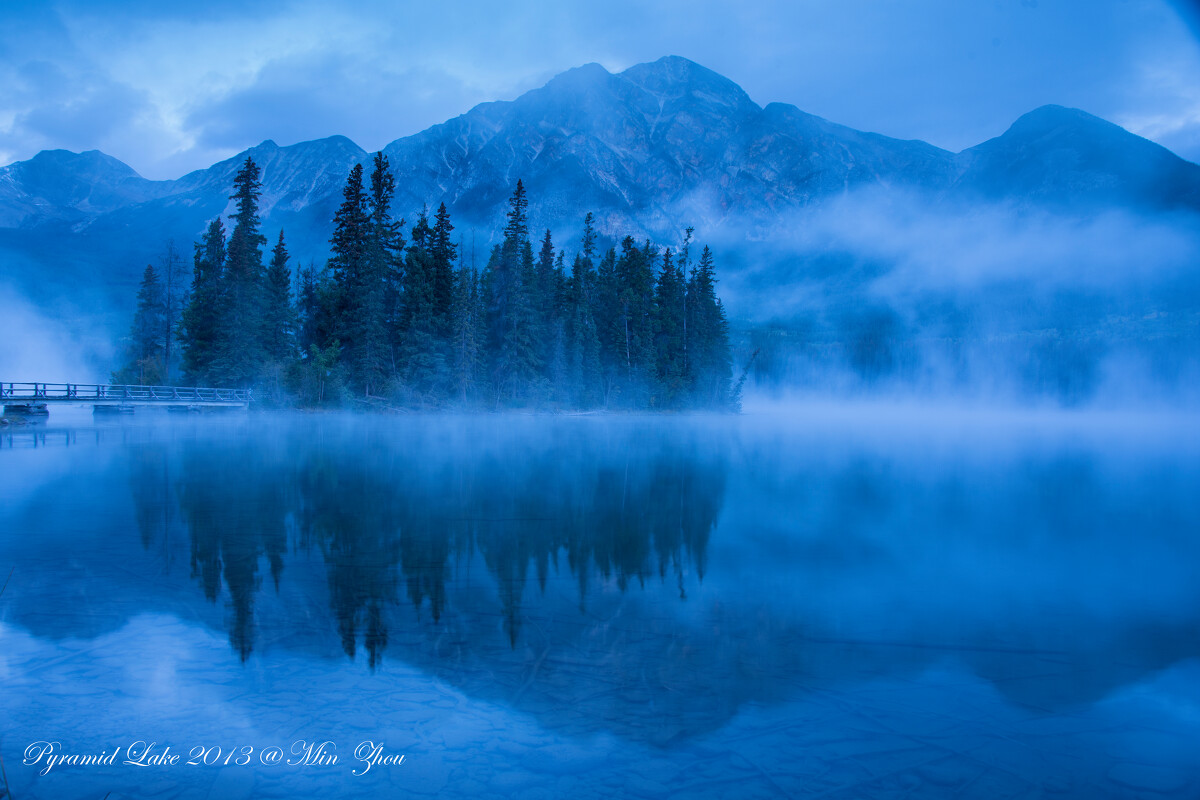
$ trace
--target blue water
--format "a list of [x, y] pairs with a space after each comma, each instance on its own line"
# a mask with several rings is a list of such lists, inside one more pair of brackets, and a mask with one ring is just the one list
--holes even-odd
[[[48, 426], [0, 432], [0, 584], [13, 571], [0, 601], [0, 750], [13, 798], [238, 797], [1192, 797], [1200, 793], [1200, 422], [1186, 416], [1068, 412], [989, 412], [861, 406], [789, 408], [733, 417], [236, 417], [99, 423], [54, 413]], [[114, 764], [48, 764], [48, 755], [116, 753]]]

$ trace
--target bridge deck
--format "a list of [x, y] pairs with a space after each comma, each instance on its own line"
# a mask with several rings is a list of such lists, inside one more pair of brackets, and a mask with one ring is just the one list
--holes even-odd
[[246, 406], [252, 401], [251, 391], [247, 389], [236, 389], [160, 386], [78, 384], [66, 383], [10, 383], [0, 383], [0, 404], [10, 405], [52, 403], [75, 403], [99, 405], [182, 405], [205, 406]]

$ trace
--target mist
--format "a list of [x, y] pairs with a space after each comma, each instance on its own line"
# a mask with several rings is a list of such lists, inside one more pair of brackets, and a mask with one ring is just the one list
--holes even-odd
[[1085, 405], [1196, 405], [1200, 363], [1200, 220], [1194, 212], [1105, 208], [1068, 211], [1016, 203], [951, 201], [931, 194], [876, 189], [850, 192], [766, 226], [749, 219], [727, 218], [716, 226], [720, 288], [738, 341], [737, 370], [751, 361], [747, 391], [773, 395], [917, 395], [1019, 403]]
[[[939, 785], [1064, 780], [1091, 790], [1145, 760], [1178, 783], [1200, 781], [1192, 753], [1197, 721], [1187, 710], [1197, 666], [1196, 482], [1200, 435], [1194, 418], [1093, 411], [990, 411], [833, 402], [783, 414], [750, 407], [742, 417], [677, 415], [512, 416], [498, 426], [494, 415], [248, 415], [78, 427], [58, 424], [0, 435], [0, 457], [21, 480], [0, 482], [0, 528], [39, 533], [0, 541], [0, 563], [18, 566], [0, 609], [1, 667], [14, 691], [0, 695], [0, 710], [16, 722], [3, 744], [14, 795], [51, 796], [67, 788], [125, 787], [142, 776], [102, 769], [36, 775], [10, 743], [70, 730], [75, 748], [111, 747], [142, 725], [178, 748], [192, 736], [232, 735], [258, 748], [312, 724], [342, 752], [377, 728], [414, 763], [403, 779], [454, 796], [500, 795], [508, 780], [539, 788], [605, 780], [620, 788], [691, 770], [704, 753], [743, 752], [791, 794], [813, 785], [862, 786], [861, 770], [923, 782], [936, 759]], [[243, 778], [339, 798], [392, 787], [326, 771], [270, 773], [250, 764]], [[702, 777], [715, 785], [763, 779], [731, 758], [719, 758]], [[171, 778], [201, 796], [214, 777], [198, 769]], [[965, 756], [940, 745], [948, 737], [978, 742]]]
[[0, 380], [7, 382], [88, 383], [107, 383], [118, 346], [106, 326], [110, 312], [92, 306], [80, 305], [64, 296], [58, 297], [45, 304], [34, 302], [26, 294], [7, 284], [0, 284]]

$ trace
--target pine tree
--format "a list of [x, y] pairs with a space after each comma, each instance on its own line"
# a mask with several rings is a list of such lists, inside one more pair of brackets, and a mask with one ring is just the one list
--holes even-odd
[[291, 299], [291, 272], [288, 265], [289, 256], [281, 229], [267, 272], [264, 342], [266, 357], [276, 365], [284, 365], [295, 356], [298, 322], [296, 311]]
[[530, 282], [534, 269], [531, 247], [528, 236], [527, 208], [528, 202], [522, 181], [518, 180], [510, 205], [503, 243], [494, 252], [488, 266], [486, 283], [488, 288], [487, 319], [488, 342], [491, 359], [491, 375], [497, 401], [507, 396], [519, 402], [525, 400], [540, 367], [535, 336], [534, 313]]
[[195, 244], [192, 288], [188, 302], [181, 316], [178, 335], [182, 346], [182, 365], [186, 377], [193, 385], [211, 385], [213, 365], [219, 343], [220, 311], [223, 304], [224, 274], [226, 255], [225, 231], [221, 221], [219, 217], [210, 223], [202, 242]]
[[423, 209], [411, 232], [411, 243], [406, 252], [403, 282], [401, 336], [401, 353], [402, 373], [409, 389], [416, 393], [422, 403], [435, 402], [444, 368], [444, 359], [439, 347], [435, 302], [434, 263], [431, 248], [433, 232], [428, 223], [427, 210]]
[[727, 322], [724, 309], [716, 295], [713, 259], [710, 249], [705, 245], [697, 266], [692, 272], [687, 285], [687, 322], [689, 362], [691, 377], [691, 394], [694, 403], [702, 407], [736, 409], [737, 399], [731, 393], [731, 358]]
[[436, 214], [429, 244], [429, 249], [431, 260], [433, 309], [436, 328], [441, 339], [447, 337], [450, 332], [450, 311], [454, 294], [454, 263], [456, 256], [456, 246], [450, 238], [454, 228], [445, 204], [441, 203]]
[[694, 232], [694, 228], [690, 226], [685, 229], [684, 240], [681, 247], [677, 265], [681, 280], [684, 285], [683, 308], [683, 368], [686, 382], [690, 388], [693, 381], [692, 369], [689, 360], [689, 338], [688, 327], [690, 316], [688, 305], [687, 278], [691, 268], [690, 253]]
[[175, 246], [174, 239], [169, 239], [160, 260], [164, 290], [164, 308], [162, 332], [164, 353], [163, 360], [163, 379], [165, 383], [172, 384], [175, 375], [174, 368], [179, 358], [178, 351], [172, 346], [176, 340], [182, 313], [188, 302], [188, 294], [185, 276], [184, 262]]
[[307, 266], [299, 269], [296, 276], [296, 309], [298, 321], [297, 350], [301, 353], [308, 353], [310, 346], [317, 343], [319, 339], [317, 328], [319, 314], [318, 303], [318, 280], [315, 268], [311, 263]]
[[539, 344], [538, 352], [542, 367], [543, 377], [550, 389], [550, 394], [554, 401], [561, 405], [568, 403], [569, 399], [563, 389], [566, 378], [566, 294], [562, 269], [563, 252], [555, 253], [551, 231], [547, 229], [543, 237], [536, 264], [535, 301], [534, 305], [536, 328], [535, 338]]
[[480, 304], [478, 275], [468, 266], [462, 265], [455, 274], [455, 283], [451, 315], [452, 319], [451, 357], [453, 389], [463, 404], [468, 404], [476, 392], [481, 358], [480, 347], [482, 335], [482, 316]]
[[357, 163], [350, 171], [343, 193], [343, 201], [334, 218], [335, 230], [331, 240], [332, 256], [329, 263], [333, 276], [333, 285], [326, 299], [333, 322], [333, 335], [343, 346], [342, 356], [350, 386], [355, 393], [368, 395], [382, 387], [389, 360], [385, 318], [384, 275], [386, 252], [377, 233], [371, 210], [380, 211], [380, 220], [389, 221], [387, 206], [390, 202], [389, 177], [385, 160], [377, 157], [373, 187], [376, 193], [369, 199], [363, 187], [363, 166]]
[[163, 383], [165, 350], [162, 332], [165, 315], [165, 291], [157, 273], [152, 265], [146, 265], [137, 297], [137, 306], [131, 328], [125, 365], [113, 375], [113, 384], [157, 385]]
[[[293, 304], [292, 277], [282, 230], [267, 268], [263, 269], [257, 205], [260, 189], [258, 167], [248, 158], [234, 181], [234, 230], [227, 243], [221, 219], [214, 220], [195, 249], [192, 293], [177, 325], [185, 372], [194, 383], [246, 385], [277, 372], [286, 363], [292, 385], [307, 402], [338, 402], [349, 386], [356, 393], [382, 393], [390, 379], [422, 406], [454, 397], [465, 405], [483, 396], [488, 385], [495, 405], [551, 401], [570, 406], [738, 407], [731, 387], [728, 324], [716, 293], [711, 251], [706, 246], [698, 264], [687, 276], [693, 231], [688, 227], [678, 259], [647, 241], [639, 248], [630, 236], [596, 260], [598, 236], [590, 213], [569, 275], [547, 229], [536, 256], [529, 237], [528, 200], [521, 180], [512, 195], [503, 238], [480, 273], [461, 262], [462, 245], [450, 238], [454, 227], [443, 203], [431, 224], [423, 210], [406, 246], [400, 222], [390, 216], [395, 181], [383, 153], [376, 153], [369, 194], [363, 188], [363, 165], [351, 169], [336, 216], [328, 267], [319, 273], [311, 266], [297, 271]], [[174, 288], [165, 293], [152, 267], [144, 277], [137, 322], [153, 319], [158, 327], [159, 364], [167, 363], [170, 341], [160, 332], [169, 325]], [[143, 381], [156, 356], [140, 346], [124, 374]], [[149, 298], [163, 294], [156, 317]], [[163, 269], [174, 263], [170, 243]]]
[[673, 261], [671, 249], [667, 249], [664, 253], [655, 294], [656, 308], [655, 340], [657, 377], [657, 384], [654, 405], [663, 408], [676, 408], [682, 403], [687, 386], [684, 365], [684, 295], [685, 289], [682, 276]]
[[259, 230], [258, 201], [261, 194], [260, 169], [248, 156], [234, 180], [234, 194], [229, 197], [237, 202], [237, 211], [233, 217], [234, 227], [229, 239], [218, 326], [218, 337], [212, 369], [214, 380], [223, 385], [248, 386], [258, 378], [264, 359], [262, 341], [265, 274], [261, 247], [267, 242]]
[[[601, 379], [600, 346], [593, 310], [595, 289], [595, 276], [591, 268], [590, 257], [577, 253], [573, 263], [571, 277], [567, 280], [566, 371], [569, 393], [575, 406], [586, 408], [607, 402], [609, 398], [601, 395]], [[589, 252], [585, 247], [584, 254]]]
[[402, 256], [404, 251], [403, 220], [395, 220], [391, 214], [391, 205], [394, 195], [395, 179], [386, 156], [380, 151], [374, 156], [368, 207], [370, 218], [370, 232], [366, 270], [361, 291], [363, 295], [361, 308], [363, 345], [369, 389], [381, 394], [386, 381], [384, 376], [397, 377], [395, 348], [399, 327], [398, 307], [401, 284]]

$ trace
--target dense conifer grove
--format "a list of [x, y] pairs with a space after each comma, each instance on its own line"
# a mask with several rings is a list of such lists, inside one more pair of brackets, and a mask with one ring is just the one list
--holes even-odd
[[375, 154], [368, 177], [360, 163], [350, 171], [336, 215], [329, 260], [323, 268], [293, 269], [282, 230], [268, 256], [258, 212], [260, 168], [248, 157], [233, 182], [236, 211], [228, 220], [214, 219], [194, 249], [191, 292], [179, 291], [184, 281], [166, 282], [178, 260], [171, 245], [159, 271], [148, 265], [143, 276], [125, 366], [112, 376], [115, 383], [158, 383], [168, 381], [175, 360], [189, 385], [254, 388], [262, 401], [309, 406], [366, 405], [421, 408], [672, 409], [737, 409], [739, 392], [731, 383], [731, 359], [725, 312], [715, 290], [713, 255], [707, 246], [694, 258], [691, 228], [676, 251], [626, 237], [619, 246], [600, 253], [592, 214], [587, 215], [577, 251], [568, 256], [545, 230], [535, 247], [528, 224], [528, 197], [519, 180], [511, 197], [503, 237], [479, 268], [466, 258], [444, 203], [431, 217], [426, 208], [409, 229], [393, 212], [394, 177], [384, 154]]

